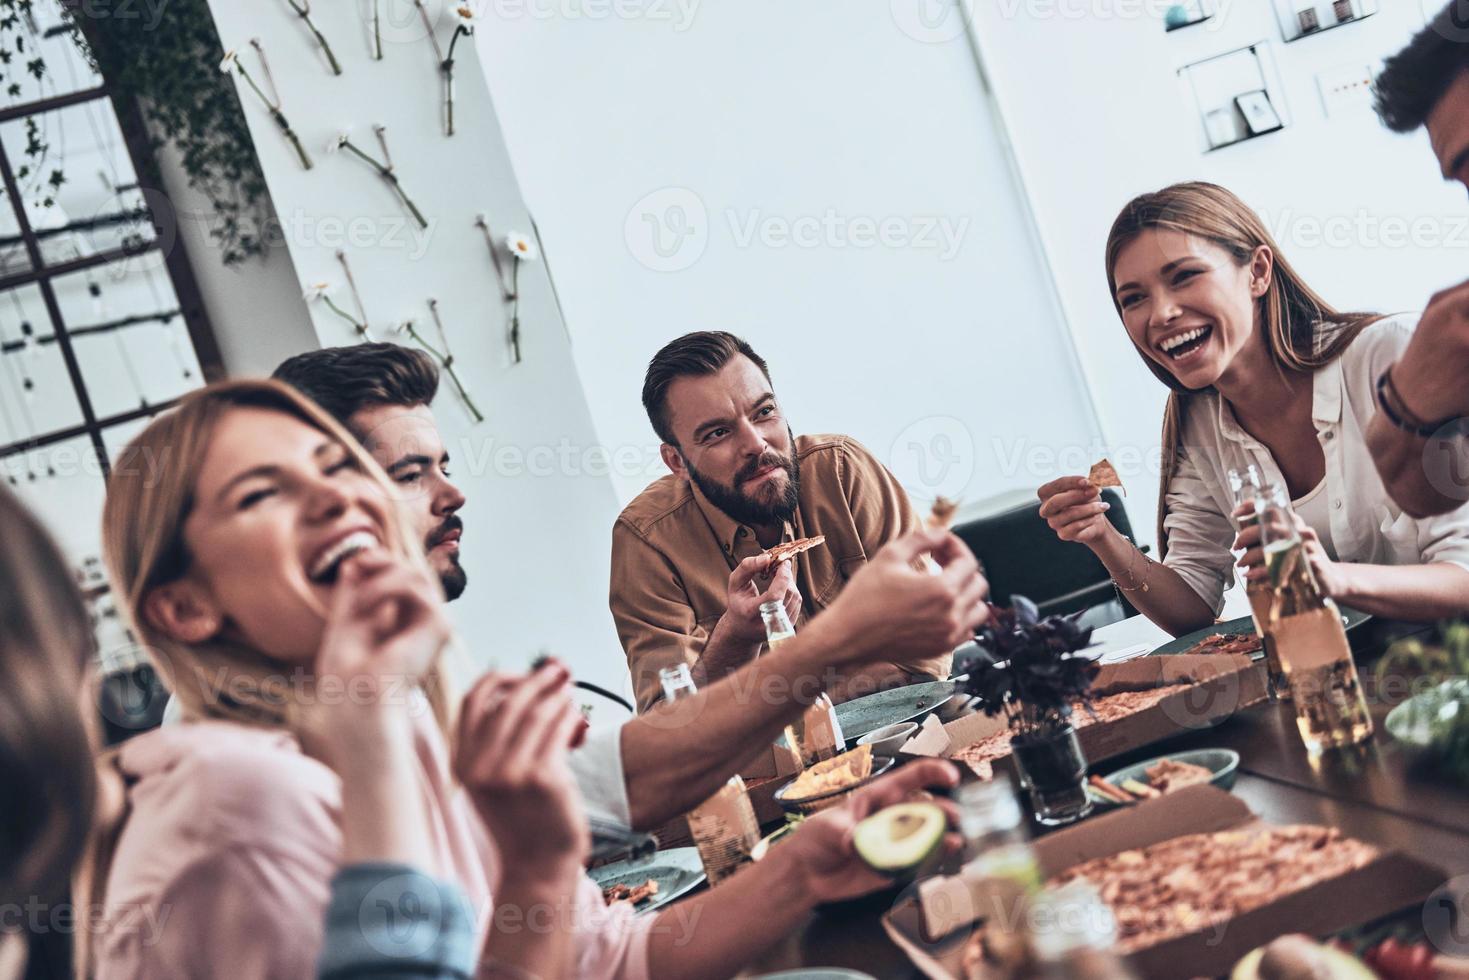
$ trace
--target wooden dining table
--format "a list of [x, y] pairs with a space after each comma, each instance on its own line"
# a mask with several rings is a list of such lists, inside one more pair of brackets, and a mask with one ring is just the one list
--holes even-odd
[[[1345, 834], [1385, 849], [1402, 852], [1443, 870], [1446, 880], [1469, 875], [1469, 787], [1442, 774], [1422, 752], [1392, 739], [1382, 724], [1388, 711], [1408, 693], [1406, 685], [1375, 685], [1372, 670], [1391, 642], [1414, 628], [1372, 621], [1352, 632], [1353, 649], [1367, 693], [1377, 731], [1365, 745], [1312, 757], [1304, 750], [1290, 703], [1266, 701], [1244, 709], [1212, 728], [1184, 733], [1093, 766], [1091, 772], [1103, 774], [1166, 753], [1202, 748], [1230, 748], [1242, 759], [1233, 792], [1260, 817], [1272, 823], [1308, 823], [1335, 826]], [[817, 914], [749, 971], [749, 975], [797, 969], [842, 968], [883, 980], [921, 977], [911, 961], [885, 936], [881, 906], [843, 915]], [[1096, 631], [1096, 641], [1113, 646], [1170, 639], [1157, 628], [1136, 618]], [[1398, 918], [1409, 930], [1423, 919], [1422, 909], [1403, 911]], [[1469, 890], [1469, 876], [1453, 883], [1460, 895]], [[1005, 759], [996, 768], [997, 775], [1009, 765]]]

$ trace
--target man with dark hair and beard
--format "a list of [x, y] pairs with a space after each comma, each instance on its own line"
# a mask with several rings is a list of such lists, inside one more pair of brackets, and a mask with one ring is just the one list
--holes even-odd
[[[773, 391], [767, 365], [744, 340], [726, 332], [694, 332], [669, 343], [653, 357], [645, 379], [642, 398], [671, 474], [657, 480], [624, 509], [614, 526], [610, 604], [628, 660], [640, 711], [660, 699], [659, 670], [685, 662], [701, 684], [712, 682], [754, 660], [766, 639], [759, 606], [780, 600], [795, 624], [829, 606], [852, 575], [884, 545], [921, 525], [904, 491], [885, 467], [854, 439], [838, 435], [794, 436]], [[888, 687], [949, 674], [951, 651], [940, 650], [923, 659], [863, 665], [822, 678], [827, 692], [838, 702]], [[772, 568], [765, 550], [783, 542], [824, 535], [826, 543]]]
[[[816, 695], [804, 683], [834, 665], [848, 665], [960, 643], [985, 619], [987, 586], [972, 555], [955, 536], [925, 529], [896, 542], [868, 565], [824, 621], [770, 655], [688, 700], [646, 712], [617, 727], [592, 731], [570, 762], [591, 814], [605, 821], [651, 831], [710, 797], [752, 754], [769, 745]], [[438, 369], [425, 353], [385, 343], [317, 350], [289, 359], [274, 376], [302, 391], [345, 424], [403, 488], [403, 513], [421, 532], [450, 599], [464, 591], [465, 577], [458, 565], [458, 511], [466, 499], [449, 479], [448, 456], [428, 405], [438, 387]], [[945, 569], [942, 576], [916, 572], [913, 557], [926, 551]]]
[[271, 376], [302, 392], [331, 414], [357, 438], [414, 505], [403, 510], [422, 538], [425, 552], [450, 601], [457, 599], [466, 589], [467, 576], [459, 561], [463, 525], [458, 515], [466, 496], [449, 480], [449, 457], [430, 407], [439, 385], [439, 370], [427, 353], [388, 343], [371, 343], [308, 352], [288, 359]]

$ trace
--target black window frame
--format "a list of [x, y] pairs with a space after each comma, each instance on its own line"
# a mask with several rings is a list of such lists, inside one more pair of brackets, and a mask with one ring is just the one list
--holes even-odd
[[[160, 251], [205, 384], [225, 378], [225, 369], [191, 265], [179, 235], [161, 235], [156, 214], [149, 214], [155, 231], [149, 243], [106, 250], [88, 256], [47, 264], [40, 241], [32, 225], [13, 164], [0, 142], [0, 182], [12, 211], [30, 264], [28, 270], [0, 277], [0, 293], [31, 285], [37, 286], [52, 324], [52, 337], [36, 339], [57, 344], [83, 418], [80, 424], [0, 445], [0, 460], [82, 437], [88, 438], [105, 478], [110, 472], [110, 459], [102, 434], [109, 428], [155, 415], [176, 404], [177, 399], [143, 406], [100, 418], [94, 409], [84, 373], [71, 342], [87, 330], [75, 331], [68, 327], [52, 284], [55, 278]], [[154, 187], [163, 198], [161, 177], [141, 112], [135, 102], [112, 91], [104, 80], [102, 85], [76, 92], [20, 103], [0, 109], [0, 125], [104, 99], [110, 103], [140, 187]], [[122, 324], [95, 329], [121, 329]]]

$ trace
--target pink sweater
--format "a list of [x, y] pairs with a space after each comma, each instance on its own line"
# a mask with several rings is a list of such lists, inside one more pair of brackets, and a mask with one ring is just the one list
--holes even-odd
[[[331, 881], [340, 861], [340, 782], [331, 770], [303, 753], [291, 734], [214, 721], [167, 727], [135, 738], [122, 749], [121, 768], [128, 778], [130, 811], [108, 879], [105, 917], [97, 943], [97, 980], [202, 980], [206, 978], [303, 980], [315, 975]], [[443, 740], [425, 710], [417, 734], [420, 761], [419, 790], [430, 817], [435, 868], [421, 869], [462, 886], [477, 913], [479, 946], [487, 930], [498, 861], [493, 844], [464, 792], [451, 783]], [[605, 908], [597, 885], [585, 878], [576, 897], [577, 977], [646, 979], [649, 935], [654, 917], [633, 918], [625, 907]]]

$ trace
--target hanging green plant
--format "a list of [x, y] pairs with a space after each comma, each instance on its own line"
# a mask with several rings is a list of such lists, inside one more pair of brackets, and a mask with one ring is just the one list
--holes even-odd
[[[208, 198], [212, 209], [203, 219], [225, 265], [234, 265], [265, 253], [273, 232], [267, 189], [234, 84], [217, 69], [225, 55], [206, 0], [173, 0], [159, 7], [155, 18], [86, 16], [84, 0], [61, 0], [72, 26], [71, 38], [120, 99], [137, 98], [154, 152], [168, 145], [176, 149], [191, 186]], [[0, 0], [0, 78], [8, 78], [15, 57], [30, 58], [24, 69], [39, 79], [45, 71], [44, 59], [25, 42], [30, 0]], [[42, 179], [52, 190], [60, 186], [65, 161], [56, 161], [56, 171]], [[44, 162], [46, 150], [43, 138], [37, 154]], [[20, 93], [7, 82], [7, 92]]]
[[[0, 86], [8, 100], [18, 100], [24, 91], [20, 78], [28, 76], [42, 83], [48, 75], [45, 60], [35, 47], [35, 28], [31, 0], [0, 0]], [[15, 176], [23, 195], [28, 198], [32, 207], [49, 208], [54, 204], [56, 191], [65, 183], [64, 172], [50, 158], [50, 144], [34, 116], [24, 119], [25, 139], [22, 162], [17, 166]]]

